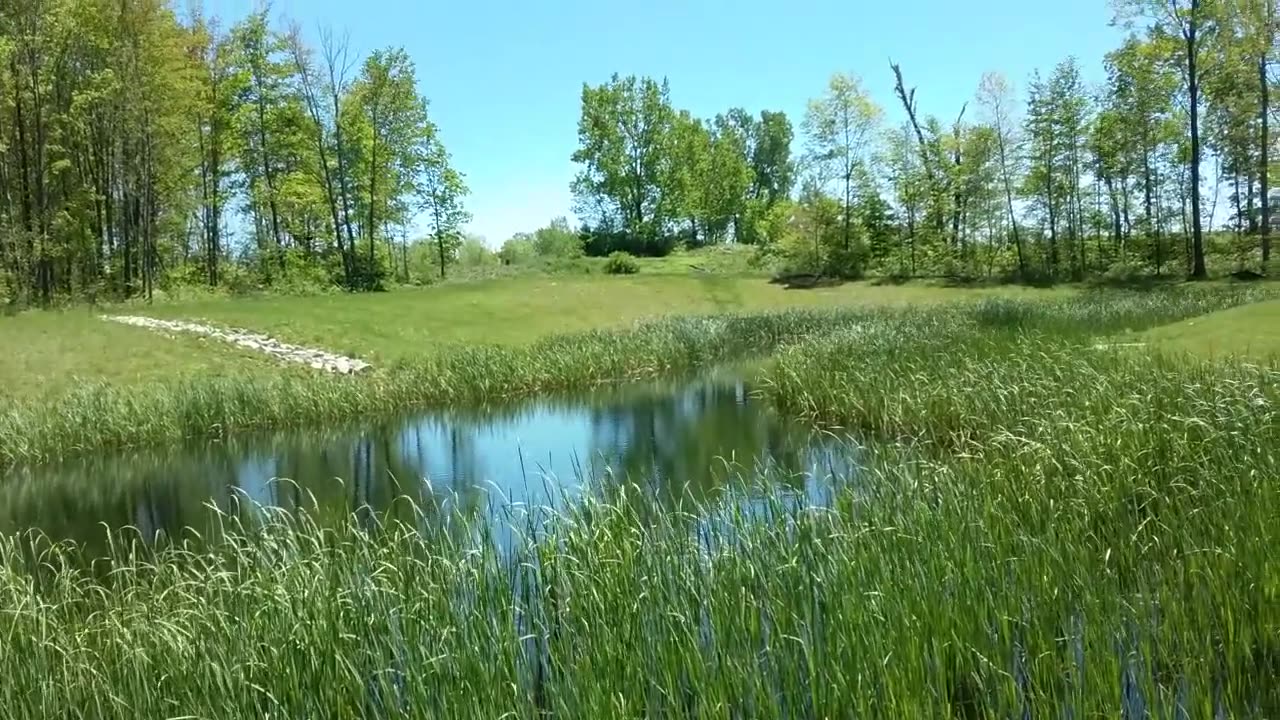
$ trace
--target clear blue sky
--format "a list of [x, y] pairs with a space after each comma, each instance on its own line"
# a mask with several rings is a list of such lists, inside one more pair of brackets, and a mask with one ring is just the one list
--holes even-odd
[[[296, 19], [312, 36], [321, 23], [349, 33], [352, 49], [362, 54], [385, 45], [404, 46], [417, 65], [419, 81], [445, 142], [473, 192], [467, 204], [474, 217], [470, 228], [496, 246], [516, 231], [536, 229], [555, 215], [568, 214], [581, 85], [605, 81], [614, 72], [669, 78], [673, 103], [705, 118], [734, 106], [786, 111], [798, 129], [807, 99], [821, 93], [828, 77], [837, 70], [858, 73], [893, 123], [902, 119], [887, 61], [899, 61], [923, 111], [950, 121], [973, 93], [984, 70], [1002, 70], [1022, 93], [1031, 70], [1048, 71], [1069, 54], [1079, 58], [1086, 81], [1102, 80], [1102, 55], [1119, 44], [1122, 32], [1110, 26], [1109, 0], [873, 0], [712, 0], [620, 2], [613, 0], [453, 0], [275, 0], [272, 17]], [[231, 23], [253, 6], [255, 0], [206, 0], [206, 10]]]

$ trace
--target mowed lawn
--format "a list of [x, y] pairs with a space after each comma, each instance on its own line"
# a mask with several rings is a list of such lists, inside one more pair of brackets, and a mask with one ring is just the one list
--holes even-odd
[[1144, 342], [1155, 348], [1189, 352], [1206, 358], [1239, 357], [1259, 360], [1280, 359], [1280, 300], [1270, 300], [1225, 310], [1148, 330], [1135, 336], [1135, 341]]
[[816, 289], [786, 289], [763, 278], [683, 275], [640, 276], [522, 277], [374, 294], [313, 297], [269, 297], [162, 305], [144, 309], [145, 314], [165, 318], [203, 319], [226, 325], [263, 331], [292, 342], [313, 345], [383, 363], [461, 343], [515, 344], [529, 342], [550, 334], [620, 326], [639, 320], [673, 314], [757, 311], [808, 306], [922, 304], [992, 296], [1049, 297], [1072, 289], [1040, 290], [1015, 287], [959, 289], [920, 284], [886, 285], [859, 283]]
[[192, 336], [168, 336], [143, 329], [105, 321], [85, 308], [65, 311], [35, 311], [0, 318], [0, 411], [5, 410], [6, 398], [35, 398], [61, 394], [87, 382], [103, 381], [126, 384], [141, 384], [186, 377], [274, 370], [272, 364], [264, 358], [248, 355], [222, 343], [201, 340]]

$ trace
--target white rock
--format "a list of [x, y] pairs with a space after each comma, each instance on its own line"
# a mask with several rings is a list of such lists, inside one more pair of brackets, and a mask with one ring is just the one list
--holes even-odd
[[174, 332], [184, 332], [198, 335], [202, 338], [216, 339], [291, 362], [308, 365], [314, 369], [343, 374], [353, 374], [372, 367], [369, 363], [353, 358], [349, 358], [317, 349], [291, 345], [267, 336], [237, 329], [224, 329], [202, 324], [179, 321], [169, 321], [137, 316], [103, 316], [108, 320], [124, 324], [148, 328], [165, 333]]

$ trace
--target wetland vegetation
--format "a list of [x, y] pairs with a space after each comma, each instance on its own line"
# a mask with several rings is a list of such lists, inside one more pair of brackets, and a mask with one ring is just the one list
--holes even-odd
[[[666, 23], [643, 48], [709, 64], [667, 80], [598, 68], [551, 89], [530, 68], [564, 50], [605, 64], [656, 11], [587, 28], [553, 4], [437, 7], [424, 23], [433, 53], [483, 26], [499, 74], [473, 74], [474, 49], [422, 63], [396, 45], [359, 55], [335, 32], [286, 23], [263, 4], [228, 21], [164, 0], [18, 0], [0, 3], [0, 718], [942, 718], [1121, 717], [1127, 719], [1280, 718], [1280, 298], [1272, 254], [1277, 0], [1112, 0], [1115, 42], [1096, 65], [1068, 56], [1043, 75], [1028, 66], [1025, 94], [997, 70], [958, 81], [897, 63], [822, 76], [901, 31], [850, 33], [878, 10], [901, 11], [949, 68], [979, 55], [972, 38], [1049, 41], [1087, 2], [1039, 7], [1017, 33], [979, 25], [990, 3], [856, 4], [856, 18], [736, 9], [738, 22]], [[354, 377], [283, 366], [225, 342], [105, 322], [104, 313], [235, 327], [370, 363]], [[770, 87], [761, 69], [791, 67], [836, 46], [828, 69], [779, 86], [780, 109], [729, 107]], [[575, 213], [491, 239], [469, 234], [471, 195], [492, 216]], [[530, 148], [554, 155], [570, 193], [552, 200]], [[557, 96], [568, 141], [538, 122]], [[479, 11], [480, 25], [458, 31], [453, 14]], [[744, 42], [766, 63], [742, 63]], [[459, 104], [457, 84], [482, 94]]]
[[[551, 341], [555, 354], [489, 350], [452, 365], [453, 380], [520, 389], [514, 378], [582, 378], [581, 368], [654, 368], [622, 359], [679, 356], [694, 364], [767, 351], [753, 372], [765, 403], [821, 423], [847, 461], [825, 479], [829, 493], [795, 492], [794, 468], [746, 462], [727, 466], [716, 492], [656, 494], [650, 465], [636, 465], [632, 475], [580, 470], [573, 503], [496, 504], [481, 516], [410, 493], [375, 513], [222, 512], [199, 536], [181, 530], [157, 536], [117, 527], [104, 535], [103, 560], [86, 566], [77, 545], [18, 532], [0, 541], [6, 632], [0, 658], [11, 670], [0, 703], [24, 716], [500, 716], [837, 716], [1001, 717], [1047, 713], [1267, 717], [1280, 709], [1276, 680], [1280, 656], [1280, 580], [1271, 550], [1280, 539], [1280, 368], [1274, 359], [1219, 359], [1097, 342], [1267, 297], [1269, 289], [1249, 288], [1095, 294], [1049, 301], [992, 300], [911, 310], [872, 309], [675, 320], [620, 333], [602, 332]], [[307, 381], [340, 389], [346, 380], [317, 376]], [[300, 386], [276, 398], [307, 397]]]

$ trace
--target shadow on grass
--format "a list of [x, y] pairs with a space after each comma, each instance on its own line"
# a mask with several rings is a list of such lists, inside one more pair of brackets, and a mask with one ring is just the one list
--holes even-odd
[[789, 290], [802, 289], [813, 289], [831, 287], [837, 287], [850, 281], [843, 278], [813, 274], [798, 273], [776, 276], [770, 279], [771, 284], [780, 285]]

